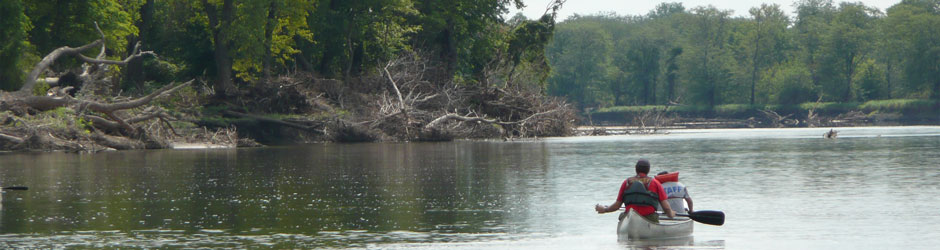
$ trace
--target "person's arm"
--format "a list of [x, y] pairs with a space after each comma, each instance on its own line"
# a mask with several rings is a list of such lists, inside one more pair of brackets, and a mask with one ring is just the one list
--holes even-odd
[[619, 198], [623, 196], [623, 193], [626, 189], [627, 181], [625, 180], [620, 187], [616, 201], [612, 204], [608, 206], [605, 206], [598, 204], [595, 205], [595, 211], [600, 214], [610, 212], [617, 211], [622, 205], [623, 204], [621, 198]]
[[622, 205], [622, 201], [618, 200], [612, 204], [608, 206], [604, 206], [599, 204], [596, 204], [595, 209], [599, 215], [600, 214], [611, 212], [618, 211], [619, 209]]
[[662, 200], [661, 199], [660, 204], [662, 207], [665, 214], [670, 218], [674, 218], [676, 213], [677, 212], [673, 211], [669, 204], [667, 200]]
[[687, 202], [688, 208], [688, 213], [690, 213], [694, 211], [693, 206], [693, 202], [688, 192], [687, 188], [684, 188], [685, 194], [684, 200]]

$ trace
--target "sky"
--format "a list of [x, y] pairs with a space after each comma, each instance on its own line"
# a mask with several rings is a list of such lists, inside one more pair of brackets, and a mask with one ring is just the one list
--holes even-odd
[[[763, 3], [771, 4], [776, 3], [788, 14], [793, 16], [794, 7], [792, 6], [795, 0], [683, 0], [662, 1], [642, 0], [568, 0], [563, 6], [559, 14], [561, 21], [574, 14], [584, 15], [595, 14], [603, 12], [613, 12], [619, 15], [645, 15], [657, 5], [663, 2], [681, 2], [688, 9], [699, 6], [712, 5], [719, 9], [726, 10], [733, 10], [732, 16], [748, 16], [748, 9], [759, 6]], [[546, 5], [553, 0], [522, 0], [527, 7], [520, 11], [530, 19], [536, 19], [545, 13]], [[902, 0], [853, 0], [852, 2], [863, 2], [865, 5], [875, 7], [882, 11], [900, 2]], [[510, 15], [514, 15], [521, 10], [512, 9]], [[838, 4], [842, 0], [833, 0]]]

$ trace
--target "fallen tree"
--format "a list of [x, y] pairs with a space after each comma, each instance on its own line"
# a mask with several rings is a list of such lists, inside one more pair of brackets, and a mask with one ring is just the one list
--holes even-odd
[[341, 81], [333, 79], [318, 79], [311, 74], [297, 73], [253, 84], [250, 90], [242, 93], [237, 104], [224, 107], [218, 114], [224, 119], [207, 121], [202, 124], [210, 127], [236, 124], [244, 134], [270, 142], [280, 139], [282, 143], [298, 143], [322, 141], [341, 142], [402, 141], [444, 141], [460, 138], [499, 138], [508, 139], [571, 135], [577, 118], [573, 109], [562, 99], [545, 96], [536, 84], [490, 85], [459, 83], [448, 77], [441, 77], [443, 69], [416, 53], [407, 52], [364, 76]]
[[440, 81], [429, 77], [436, 69], [418, 56], [407, 54], [388, 63], [380, 73], [385, 76], [388, 87], [379, 91], [372, 114], [373, 119], [363, 122], [384, 132], [406, 140], [425, 140], [429, 141], [448, 140], [455, 138], [486, 138], [501, 137], [505, 139], [546, 136], [564, 136], [572, 133], [576, 117], [574, 110], [563, 100], [545, 96], [538, 87], [523, 84], [505, 85], [473, 85], [459, 84], [452, 81]]
[[[141, 51], [139, 42], [129, 55], [121, 60], [109, 60], [105, 58], [106, 50], [105, 36], [95, 24], [101, 38], [90, 43], [76, 48], [64, 46], [52, 51], [33, 67], [19, 91], [0, 93], [0, 110], [6, 117], [0, 126], [0, 149], [11, 150], [47, 150], [92, 151], [111, 149], [163, 148], [169, 147], [166, 136], [159, 137], [142, 128], [139, 124], [155, 120], [167, 129], [176, 134], [169, 121], [178, 120], [167, 113], [164, 109], [150, 105], [154, 100], [168, 95], [190, 85], [193, 81], [176, 84], [169, 84], [142, 97], [120, 100], [107, 96], [96, 96], [92, 91], [109, 82], [107, 78], [110, 64], [119, 67], [145, 56], [157, 56], [151, 51]], [[59, 77], [39, 78], [59, 59], [68, 56], [76, 58], [82, 62], [82, 73], [77, 76], [86, 90], [74, 96], [74, 86], [58, 86]], [[40, 80], [52, 87], [43, 96], [34, 93]], [[100, 51], [95, 58], [87, 57], [81, 53], [100, 45]], [[60, 112], [43, 113], [59, 109], [66, 109]]]

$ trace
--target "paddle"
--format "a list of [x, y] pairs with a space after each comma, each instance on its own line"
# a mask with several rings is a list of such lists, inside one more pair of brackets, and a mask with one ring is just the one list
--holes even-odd
[[676, 214], [676, 216], [688, 217], [694, 221], [705, 224], [721, 226], [724, 223], [725, 217], [724, 213], [720, 211], [703, 210], [701, 211], [695, 211], [688, 214]]
[[6, 190], [28, 190], [28, 187], [24, 186], [11, 186], [9, 187], [4, 187], [1, 189]]

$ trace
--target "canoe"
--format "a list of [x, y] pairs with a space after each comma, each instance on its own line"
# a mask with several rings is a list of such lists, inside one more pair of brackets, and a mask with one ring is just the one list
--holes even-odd
[[687, 218], [681, 217], [677, 217], [674, 219], [669, 219], [663, 215], [660, 219], [660, 223], [655, 223], [641, 216], [632, 209], [630, 209], [626, 217], [618, 223], [618, 236], [624, 236], [630, 239], [650, 239], [671, 238], [686, 237], [691, 236], [693, 229], [693, 221]]

